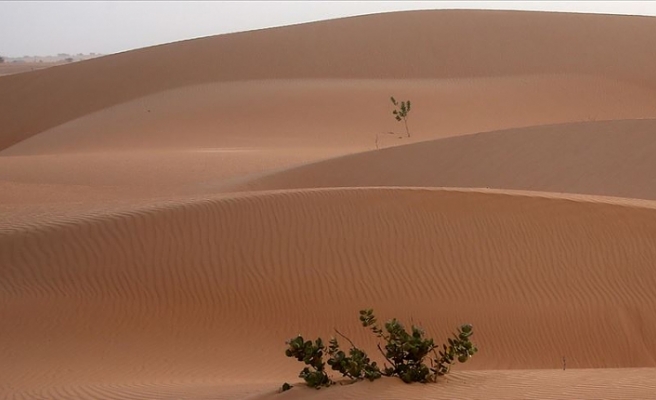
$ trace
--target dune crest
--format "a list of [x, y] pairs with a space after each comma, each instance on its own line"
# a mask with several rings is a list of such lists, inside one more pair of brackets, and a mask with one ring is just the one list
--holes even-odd
[[262, 190], [331, 187], [405, 186], [410, 187], [466, 187], [542, 191], [646, 199], [656, 200], [656, 189], [654, 185], [656, 162], [652, 156], [656, 151], [656, 120], [618, 120], [548, 125], [475, 134], [406, 145], [334, 158], [255, 177], [232, 186], [232, 190]]
[[[11, 111], [0, 115], [2, 129], [0, 148], [5, 148], [40, 132], [99, 110], [162, 91], [193, 85], [217, 82], [277, 79], [437, 79], [544, 74], [571, 74], [598, 75], [611, 79], [624, 80], [655, 89], [656, 83], [653, 72], [654, 53], [648, 51], [656, 44], [652, 33], [654, 20], [648, 17], [499, 11], [471, 11], [446, 10], [401, 12], [349, 18], [198, 39], [147, 48], [22, 74], [0, 77], [0, 91], [13, 96], [0, 98], [0, 110]], [[33, 110], [40, 110], [39, 118], [31, 118]]]
[[[575, 14], [486, 11], [417, 11], [357, 17], [190, 40], [0, 78], [0, 132], [0, 397], [19, 399], [177, 398], [212, 399], [462, 399], [651, 399], [656, 389], [656, 190], [656, 60], [655, 18]], [[327, 338], [336, 326], [377, 358], [374, 340], [357, 322], [358, 309], [373, 307], [382, 320], [394, 317], [421, 325], [439, 342], [461, 323], [473, 323], [479, 354], [437, 385], [405, 385], [392, 378], [317, 391], [298, 386], [281, 396], [275, 392], [283, 382], [298, 383], [301, 365], [283, 355], [285, 340], [299, 333]], [[409, 139], [392, 117], [390, 96], [412, 101]]]
[[[467, 191], [402, 189], [333, 189], [248, 195], [112, 216], [101, 216], [0, 236], [2, 303], [11, 308], [21, 306], [22, 314], [6, 314], [1, 351], [8, 362], [2, 372], [11, 382], [71, 385], [105, 379], [120, 382], [172, 379], [192, 373], [198, 379], [247, 380], [246, 369], [234, 368], [224, 362], [266, 357], [273, 369], [261, 372], [260, 380], [292, 379], [298, 366], [281, 356], [281, 344], [296, 331], [315, 336], [341, 326], [363, 345], [371, 346], [371, 337], [357, 325], [357, 309], [374, 303], [383, 318], [408, 314], [437, 337], [446, 336], [450, 327], [467, 320], [476, 326], [481, 354], [460, 369], [558, 368], [564, 354], [571, 368], [656, 367], [656, 325], [648, 318], [656, 303], [651, 262], [656, 253], [651, 239], [656, 233], [656, 212], [652, 205], [647, 208], [553, 198]], [[62, 360], [59, 351], [70, 351], [78, 355]], [[406, 299], [400, 305], [391, 292]], [[103, 367], [89, 368], [103, 358]]]

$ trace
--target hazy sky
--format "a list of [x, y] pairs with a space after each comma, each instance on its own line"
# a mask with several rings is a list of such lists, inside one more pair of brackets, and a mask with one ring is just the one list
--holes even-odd
[[462, 9], [517, 9], [645, 15], [656, 16], [656, 1], [420, 1], [363, 1], [359, 2], [337, 1], [287, 1], [283, 2], [265, 1], [164, 2], [150, 1], [6, 1], [0, 1], [0, 55], [15, 57], [26, 55], [53, 55], [59, 53], [98, 53], [109, 54], [158, 44], [205, 36], [341, 17], [399, 10], [451, 8]]

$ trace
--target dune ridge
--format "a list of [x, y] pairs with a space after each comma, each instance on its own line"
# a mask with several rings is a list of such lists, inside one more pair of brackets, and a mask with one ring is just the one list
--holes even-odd
[[435, 140], [356, 154], [316, 162], [257, 177], [232, 186], [232, 190], [256, 190], [329, 187], [405, 186], [414, 187], [447, 187], [456, 186], [570, 193], [645, 199], [655, 199], [656, 165], [652, 156], [656, 151], [656, 120], [620, 120], [547, 125], [482, 133]]
[[[483, 77], [540, 74], [572, 74], [599, 75], [654, 88], [653, 54], [646, 50], [654, 47], [653, 19], [648, 17], [499, 11], [415, 11], [356, 17], [198, 39], [147, 48], [27, 73], [0, 77], [0, 90], [13, 96], [0, 98], [0, 124], [3, 128], [0, 148], [5, 148], [42, 131], [102, 109], [151, 94], [184, 86], [214, 82], [277, 79], [359, 78], [394, 79]], [[31, 110], [39, 110], [40, 118], [31, 118]], [[252, 62], [255, 54], [259, 62]]]
[[[656, 90], [603, 76], [574, 74], [552, 74], [456, 79], [385, 80], [381, 79], [305, 79], [270, 81], [226, 82], [188, 86], [162, 92], [110, 107], [47, 130], [0, 152], [2, 156], [167, 150], [212, 149], [286, 149], [295, 148], [332, 149], [336, 154], [374, 149], [377, 134], [380, 148], [411, 142], [501, 129], [583, 121], [656, 118]], [[391, 119], [390, 93], [412, 99], [416, 107], [410, 119], [412, 138], [406, 138], [402, 128]], [[399, 135], [386, 135], [395, 130]]]
[[[9, 309], [22, 309], [22, 314], [6, 314], [1, 351], [8, 361], [2, 372], [14, 384], [77, 385], [111, 378], [112, 382], [164, 380], [192, 375], [197, 379], [246, 379], [243, 372], [225, 366], [221, 360], [266, 357], [274, 368], [262, 372], [261, 381], [290, 378], [298, 366], [278, 354], [281, 342], [300, 331], [312, 336], [339, 326], [352, 333], [354, 339], [370, 347], [371, 339], [357, 327], [357, 308], [375, 304], [382, 316], [408, 313], [437, 336], [447, 335], [448, 329], [465, 318], [477, 327], [477, 341], [485, 351], [463, 369], [559, 368], [564, 353], [571, 368], [610, 367], [656, 367], [656, 327], [648, 317], [656, 304], [652, 288], [656, 281], [651, 269], [656, 214], [651, 203], [648, 208], [522, 195], [448, 190], [362, 188], [252, 194], [167, 208], [87, 219], [0, 236], [2, 302]], [[407, 301], [399, 305], [388, 293], [400, 289]], [[642, 342], [641, 346], [618, 345], [630, 340]], [[62, 360], [60, 351], [78, 354]], [[86, 368], [102, 358], [103, 367]], [[341, 300], [334, 296], [343, 291], [351, 295]], [[463, 282], [467, 284], [444, 286], [443, 282]], [[330, 308], [323, 299], [332, 298]]]
[[[656, 388], [656, 270], [656, 164], [656, 93], [655, 18], [575, 14], [490, 11], [422, 11], [373, 15], [189, 40], [1, 78], [0, 124], [0, 397], [19, 399], [176, 398], [223, 399], [323, 398], [328, 399], [653, 399]], [[382, 320], [393, 316], [421, 325], [440, 341], [459, 323], [473, 322], [480, 354], [436, 385], [406, 385], [392, 379], [315, 391], [298, 385], [290, 392], [275, 394], [282, 382], [298, 383], [299, 364], [283, 356], [284, 341], [297, 334], [327, 337], [337, 326], [377, 358], [374, 341], [357, 322], [357, 310], [373, 306]], [[413, 101], [409, 138], [392, 118], [389, 95]]]

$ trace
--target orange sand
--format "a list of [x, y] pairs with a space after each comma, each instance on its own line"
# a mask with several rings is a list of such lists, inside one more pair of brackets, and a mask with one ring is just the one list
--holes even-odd
[[[656, 18], [595, 15], [481, 11], [420, 11], [357, 17], [179, 42], [0, 78], [0, 103], [0, 349], [0, 397], [5, 398], [383, 399], [656, 399], [656, 161], [656, 53]], [[281, 396], [274, 393], [283, 381], [296, 382], [301, 365], [283, 356], [285, 340], [299, 333], [328, 336], [336, 326], [370, 350], [375, 344], [357, 322], [357, 310], [373, 306], [382, 319], [394, 316], [419, 323], [439, 340], [459, 323], [474, 323], [480, 354], [436, 385], [406, 385], [392, 378], [316, 391], [298, 386]], [[390, 95], [413, 101], [409, 139], [391, 116]]]

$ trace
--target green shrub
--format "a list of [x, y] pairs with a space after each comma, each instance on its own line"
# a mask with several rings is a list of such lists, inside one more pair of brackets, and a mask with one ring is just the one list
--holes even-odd
[[458, 329], [458, 333], [453, 335], [454, 337], [448, 339], [449, 345], [443, 344], [438, 356], [433, 360], [434, 368], [431, 370], [438, 376], [446, 375], [450, 370], [451, 366], [457, 361], [460, 363], [464, 363], [478, 351], [477, 347], [469, 339], [473, 332], [473, 325], [465, 324]]
[[[424, 383], [434, 381], [440, 376], [447, 374], [456, 362], [464, 363], [478, 351], [477, 347], [469, 340], [474, 331], [470, 324], [462, 325], [448, 342], [440, 347], [434, 343], [433, 338], [426, 338], [422, 329], [413, 325], [409, 333], [397, 319], [390, 320], [380, 327], [372, 309], [360, 310], [360, 320], [363, 326], [370, 329], [385, 345], [379, 343], [377, 347], [390, 366], [385, 365], [382, 372], [376, 362], [372, 362], [366, 353], [360, 349], [348, 338], [335, 329], [337, 333], [351, 344], [348, 354], [340, 349], [337, 338], [331, 338], [327, 350], [320, 337], [315, 342], [305, 341], [301, 335], [288, 341], [288, 347], [285, 353], [289, 357], [293, 357], [309, 366], [304, 368], [299, 375], [310, 386], [318, 389], [324, 386], [329, 386], [334, 383], [326, 373], [326, 363], [334, 370], [352, 380], [368, 379], [372, 381], [383, 376], [397, 376], [406, 383], [419, 382]], [[322, 359], [326, 353], [329, 357], [327, 363]], [[430, 366], [426, 364], [427, 357], [430, 362]]]
[[371, 362], [369, 358], [365, 352], [358, 348], [347, 338], [352, 346], [349, 350], [349, 357], [340, 349], [337, 339], [331, 338], [328, 354], [331, 356], [326, 363], [334, 370], [340, 372], [343, 376], [355, 380], [367, 379], [371, 381], [380, 378], [382, 374], [376, 362]]
[[435, 347], [432, 339], [424, 338], [424, 333], [418, 327], [412, 326], [412, 333], [408, 333], [401, 323], [396, 318], [385, 323], [384, 330], [377, 325], [377, 321], [372, 309], [360, 311], [360, 320], [364, 327], [369, 327], [376, 336], [385, 342], [384, 350], [378, 345], [379, 349], [385, 358], [391, 365], [383, 370], [386, 376], [399, 376], [405, 383], [416, 382], [427, 382], [430, 375], [430, 369], [423, 362], [425, 358]]
[[[454, 337], [448, 339], [448, 346], [443, 344], [438, 356], [436, 350], [439, 346], [435, 345], [433, 339], [424, 337], [424, 331], [413, 325], [410, 334], [398, 320], [393, 319], [385, 323], [384, 330], [377, 325], [377, 321], [372, 309], [360, 310], [360, 320], [364, 327], [369, 327], [376, 336], [385, 342], [384, 351], [379, 344], [379, 349], [385, 358], [391, 365], [383, 370], [386, 376], [397, 376], [407, 383], [414, 382], [423, 382], [434, 381], [437, 376], [442, 376], [449, 372], [452, 365], [457, 361], [461, 363], [465, 362], [479, 350], [468, 338], [473, 334], [472, 326], [467, 324], [460, 327]], [[425, 363], [426, 357], [431, 353], [436, 356], [431, 361], [430, 369]]]
[[330, 386], [333, 382], [328, 376], [325, 371], [325, 364], [323, 360], [323, 356], [325, 348], [320, 337], [314, 343], [311, 341], [305, 341], [301, 335], [293, 339], [288, 342], [288, 348], [285, 353], [289, 357], [294, 357], [298, 360], [309, 366], [304, 368], [299, 375], [311, 387], [319, 388], [322, 386]]
[[392, 113], [397, 121], [401, 122], [403, 120], [407, 136], [410, 137], [410, 133], [408, 128], [407, 119], [409, 113], [411, 109], [411, 104], [410, 100], [406, 101], [401, 101], [400, 104], [396, 101], [394, 97], [390, 97], [391, 101], [396, 108]]

